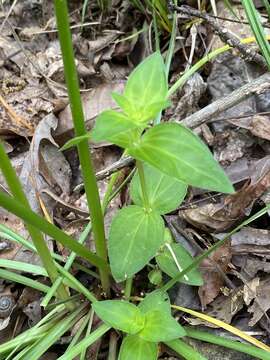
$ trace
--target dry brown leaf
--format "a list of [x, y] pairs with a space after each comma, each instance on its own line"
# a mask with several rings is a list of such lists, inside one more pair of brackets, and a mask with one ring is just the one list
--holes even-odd
[[[259, 285], [256, 289], [256, 294], [254, 294], [254, 298], [256, 299], [248, 310], [248, 312], [253, 313], [253, 315], [249, 323], [250, 326], [254, 326], [262, 317], [266, 311], [267, 312], [270, 308], [270, 299], [269, 295], [270, 291], [270, 278], [267, 279], [262, 281], [261, 281]], [[260, 306], [257, 306], [259, 302]]]
[[[242, 309], [244, 305], [243, 294], [243, 286], [232, 291], [228, 296], [222, 295], [215, 299], [207, 309], [205, 313], [208, 315], [225, 322], [228, 324], [230, 324], [234, 315], [238, 313]], [[189, 323], [193, 325], [204, 325], [210, 327], [217, 328], [217, 326], [199, 319], [189, 318]]]
[[217, 297], [224, 282], [224, 280], [221, 274], [217, 269], [216, 264], [217, 264], [222, 272], [226, 273], [228, 269], [228, 265], [231, 259], [231, 252], [230, 245], [227, 241], [227, 243], [223, 245], [214, 252], [206, 259], [202, 261], [200, 268], [204, 280], [204, 284], [199, 288], [199, 295], [203, 309]]
[[264, 175], [257, 180], [251, 178], [250, 184], [245, 184], [240, 190], [233, 194], [223, 198], [223, 201], [217, 204], [213, 203], [202, 206], [194, 209], [180, 210], [179, 215], [185, 219], [189, 223], [208, 232], [215, 232], [219, 233], [228, 230], [244, 218], [255, 200], [259, 198], [270, 186], [270, 171], [268, 162], [263, 172]]
[[[104, 110], [117, 107], [111, 96], [111, 92], [121, 92], [124, 88], [124, 81], [120, 81], [110, 84], [104, 84], [86, 93], [83, 93], [82, 98], [83, 107], [85, 118], [86, 125], [89, 130], [93, 127], [95, 118]], [[56, 136], [62, 137], [72, 130], [73, 130], [73, 123], [69, 104], [59, 115], [59, 120], [58, 127], [56, 131]]]
[[[51, 131], [56, 129], [58, 119], [52, 114], [45, 117], [38, 125], [35, 131], [30, 147], [29, 153], [25, 160], [20, 176], [20, 178], [32, 209], [36, 212], [40, 212], [40, 199], [41, 197], [49, 214], [51, 213], [54, 203], [51, 198], [46, 195], [41, 195], [42, 190], [47, 187], [60, 188], [62, 192], [69, 192], [70, 188], [71, 171], [69, 165], [64, 156], [58, 149], [58, 147], [51, 135]], [[44, 147], [44, 140], [46, 145]]]

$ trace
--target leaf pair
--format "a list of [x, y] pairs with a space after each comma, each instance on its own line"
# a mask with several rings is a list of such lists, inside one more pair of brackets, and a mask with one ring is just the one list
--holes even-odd
[[[191, 264], [193, 260], [189, 253], [179, 244], [175, 244], [164, 246], [167, 240], [165, 234], [170, 233], [165, 229], [161, 215], [170, 212], [179, 206], [185, 197], [187, 190], [187, 185], [175, 179], [164, 174], [158, 170], [146, 164], [143, 167], [145, 175], [146, 189], [149, 201], [151, 212], [146, 212], [140, 181], [137, 172], [131, 181], [131, 197], [135, 205], [126, 207], [117, 213], [112, 222], [109, 237], [108, 246], [110, 262], [112, 273], [116, 281], [122, 281], [130, 277], [143, 268], [155, 255], [157, 263], [162, 271], [172, 277]], [[194, 269], [180, 281], [193, 285], [202, 285], [202, 280], [199, 271]], [[168, 242], [173, 242], [170, 236]]]
[[131, 74], [128, 79], [123, 95], [121, 95], [114, 93], [113, 98], [128, 117], [134, 122], [138, 124], [144, 124], [148, 121], [155, 118], [156, 115], [163, 109], [169, 105], [167, 98], [168, 89], [165, 71], [165, 66], [160, 52], [156, 52], [144, 60]]
[[128, 335], [124, 340], [121, 346], [119, 357], [122, 360], [134, 359], [139, 360], [153, 360], [157, 358], [157, 343], [163, 341], [169, 341], [181, 337], [185, 335], [185, 331], [171, 315], [170, 304], [167, 294], [160, 291], [155, 291], [150, 294], [137, 306], [126, 301], [112, 300], [97, 302], [93, 304], [93, 309], [102, 320], [107, 324], [117, 329], [127, 333]]
[[146, 165], [144, 167], [146, 182], [146, 190], [148, 195], [151, 211], [146, 211], [138, 174], [135, 174], [131, 184], [131, 197], [135, 205], [129, 206], [120, 210], [113, 219], [110, 230], [108, 244], [108, 249], [112, 273], [116, 281], [122, 281], [130, 277], [140, 270], [153, 258], [164, 243], [164, 223], [161, 215], [169, 212], [173, 210], [182, 202], [187, 190], [187, 186], [183, 183], [175, 179], [171, 178], [150, 166]]

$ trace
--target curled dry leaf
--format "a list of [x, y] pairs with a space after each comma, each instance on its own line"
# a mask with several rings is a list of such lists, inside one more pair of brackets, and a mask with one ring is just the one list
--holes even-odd
[[[254, 301], [252, 305], [248, 310], [249, 313], [253, 313], [253, 315], [249, 323], [250, 326], [254, 326], [270, 308], [270, 299], [269, 295], [270, 289], [270, 279], [268, 276], [268, 278], [262, 281], [260, 281], [260, 283], [256, 288], [256, 293], [253, 293]], [[258, 302], [259, 304], [261, 306], [258, 306]]]
[[249, 130], [253, 135], [266, 140], [270, 140], [270, 117], [266, 115], [255, 115], [251, 117], [247, 117], [240, 119], [230, 120], [230, 122], [238, 127], [241, 127]]
[[[243, 294], [243, 288], [242, 286], [230, 292], [229, 296], [222, 295], [216, 298], [207, 309], [205, 313], [208, 315], [225, 322], [228, 324], [230, 324], [234, 315], [238, 313], [242, 309], [244, 305]], [[199, 319], [189, 318], [189, 323], [193, 325], [199, 325], [203, 324], [209, 327], [217, 328], [217, 326]]]
[[[265, 273], [270, 273], [270, 263], [265, 261], [266, 260], [261, 260], [254, 256], [248, 256], [244, 258], [244, 263], [241, 268], [241, 273], [245, 278], [250, 279], [254, 278], [259, 271], [261, 271]], [[233, 254], [233, 250], [232, 248], [232, 252]]]
[[[58, 147], [51, 135], [51, 131], [56, 129], [57, 125], [57, 119], [52, 113], [43, 119], [38, 125], [35, 131], [30, 147], [29, 153], [25, 160], [20, 176], [20, 178], [32, 209], [37, 212], [40, 212], [41, 202], [42, 200], [48, 212], [50, 215], [54, 203], [50, 197], [41, 195], [41, 190], [46, 187], [60, 188], [62, 192], [69, 192], [69, 187], [71, 176], [71, 171], [69, 165], [64, 156], [58, 149]], [[46, 146], [44, 146], [44, 141], [46, 142]]]
[[217, 297], [224, 282], [224, 279], [221, 272], [226, 273], [228, 269], [228, 265], [231, 259], [231, 253], [230, 244], [231, 243], [227, 242], [210, 255], [209, 257], [202, 261], [200, 268], [204, 280], [204, 284], [199, 288], [199, 295], [201, 302], [203, 308], [210, 303]]
[[[111, 108], [117, 108], [117, 106], [113, 100], [111, 96], [111, 92], [121, 92], [124, 88], [124, 81], [120, 81], [110, 84], [104, 84], [82, 95], [82, 101], [85, 118], [86, 125], [89, 130], [93, 128], [95, 118], [100, 114], [103, 110]], [[55, 134], [59, 137], [63, 137], [73, 129], [73, 123], [69, 104], [59, 115], [59, 122], [58, 127]], [[66, 137], [64, 141], [68, 140]]]
[[[179, 215], [185, 219], [189, 223], [196, 227], [208, 232], [214, 232], [219, 233], [227, 230], [233, 227], [245, 217], [249, 211], [249, 208], [253, 205], [254, 201], [261, 197], [264, 192], [270, 187], [270, 179], [269, 160], [267, 166], [263, 169], [261, 177], [257, 179], [251, 175], [251, 180], [249, 184], [247, 183], [238, 191], [231, 195], [224, 197], [222, 201], [218, 204], [210, 203], [194, 209], [180, 210]], [[257, 171], [256, 178], [258, 173]]]

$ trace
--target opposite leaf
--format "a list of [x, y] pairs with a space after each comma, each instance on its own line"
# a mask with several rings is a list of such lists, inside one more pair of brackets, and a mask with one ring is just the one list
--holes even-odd
[[143, 328], [144, 324], [144, 316], [141, 312], [139, 308], [132, 304], [126, 301], [116, 300], [107, 300], [105, 301], [100, 301], [93, 303], [92, 307], [101, 320], [105, 323], [111, 326], [116, 329], [123, 331], [129, 334], [135, 334]]
[[[144, 169], [146, 184], [146, 186], [150, 207], [156, 211], [161, 214], [165, 214], [170, 212], [176, 209], [180, 205], [184, 198], [187, 192], [187, 185], [180, 181], [174, 178], [167, 175], [155, 168], [147, 164], [144, 164]], [[143, 206], [143, 197], [139, 177], [137, 172], [132, 180], [130, 189], [132, 201], [137, 205]]]
[[154, 211], [148, 213], [141, 207], [133, 205], [124, 208], [119, 211], [114, 218], [111, 225], [108, 242], [108, 250], [112, 275], [117, 282], [123, 281], [142, 269], [156, 254], [158, 250], [163, 243], [164, 229], [164, 224], [162, 218]]
[[156, 52], [148, 57], [136, 67], [129, 77], [124, 91], [124, 95], [132, 104], [136, 105], [136, 107], [141, 109], [144, 108], [150, 104], [163, 102], [166, 100], [168, 88], [167, 87], [167, 82], [165, 72], [165, 68], [162, 56], [159, 52]]
[[118, 360], [156, 360], [158, 356], [158, 346], [157, 344], [152, 342], [148, 342], [135, 335], [131, 335], [126, 337], [125, 338], [121, 345], [120, 351], [119, 355]]
[[131, 146], [132, 142], [137, 139], [140, 132], [138, 129], [138, 125], [131, 121], [128, 117], [121, 113], [117, 112], [113, 110], [109, 110], [103, 112], [97, 117], [95, 126], [91, 133], [91, 140], [98, 142], [106, 140], [111, 142], [124, 148]]
[[150, 164], [166, 174], [191, 185], [202, 188], [227, 193], [233, 193], [233, 188], [229, 180], [220, 166], [214, 159], [211, 153], [205, 144], [194, 134], [190, 130], [179, 124], [174, 123], [158, 124], [152, 128], [143, 135], [140, 142], [132, 146], [128, 150], [129, 154], [136, 159], [148, 162]]
[[161, 342], [173, 340], [186, 335], [186, 333], [182, 326], [180, 326], [178, 322], [170, 315], [172, 314], [165, 313], [159, 310], [155, 310], [145, 313], [145, 324], [142, 330], [136, 335], [147, 341], [154, 342]]
[[[169, 248], [164, 246], [164, 249], [156, 258], [157, 263], [162, 271], [168, 275], [173, 278], [183, 270], [189, 266], [193, 261], [192, 256], [188, 252], [182, 245], [177, 243], [169, 244]], [[179, 281], [187, 284], [196, 286], [200, 286], [204, 283], [201, 275], [199, 271], [195, 268], [182, 277]]]
[[171, 315], [170, 298], [169, 300], [168, 294], [160, 290], [156, 290], [146, 295], [146, 297], [140, 302], [138, 306], [142, 313], [144, 314], [150, 311], [157, 310], [161, 311], [165, 314], [167, 314]]
[[166, 100], [152, 103], [153, 102], [148, 102], [145, 106], [141, 106], [136, 102], [131, 102], [124, 96], [120, 94], [116, 93], [112, 93], [112, 96], [115, 101], [127, 116], [131, 120], [139, 125], [147, 122], [150, 120], [154, 119], [159, 112], [171, 105], [170, 100]]

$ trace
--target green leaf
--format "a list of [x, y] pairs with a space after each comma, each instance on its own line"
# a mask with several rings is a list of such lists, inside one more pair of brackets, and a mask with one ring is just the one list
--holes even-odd
[[251, 27], [254, 34], [257, 42], [263, 55], [268, 66], [268, 70], [270, 70], [270, 46], [266, 37], [265, 31], [261, 23], [261, 20], [253, 0], [241, 0], [242, 4], [245, 10], [246, 15], [250, 26]]
[[106, 140], [111, 142], [124, 148], [131, 146], [132, 142], [136, 139], [142, 130], [138, 131], [138, 125], [130, 120], [128, 117], [121, 113], [117, 112], [113, 110], [108, 110], [103, 112], [97, 117], [95, 126], [91, 133], [92, 140], [97, 142]]
[[150, 104], [163, 102], [166, 100], [167, 92], [168, 90], [164, 63], [161, 54], [158, 52], [156, 52], [148, 57], [136, 67], [129, 77], [124, 91], [124, 96], [133, 104], [139, 109], [143, 109]]
[[[167, 245], [171, 247], [172, 253], [168, 247], [164, 247], [164, 249], [160, 254], [156, 256], [156, 260], [161, 270], [171, 277], [173, 278], [183, 270], [193, 263], [193, 258], [188, 252], [181, 244], [177, 243]], [[187, 284], [196, 286], [200, 286], [204, 283], [201, 275], [199, 271], [195, 268], [186, 274], [180, 281]], [[173, 251], [174, 256], [175, 257], [171, 256]], [[178, 267], [176, 264], [175, 259], [177, 261]]]
[[75, 137], [72, 139], [66, 142], [60, 149], [62, 151], [66, 150], [72, 147], [77, 145], [82, 141], [87, 139], [88, 140], [90, 139], [91, 135], [92, 134], [88, 133], [87, 134], [80, 136]]
[[163, 243], [164, 229], [164, 224], [162, 218], [154, 211], [148, 213], [144, 208], [133, 205], [122, 209], [117, 213], [112, 222], [109, 235], [108, 246], [108, 250], [112, 274], [115, 280], [119, 282], [129, 278], [144, 267], [156, 254], [158, 250]]
[[144, 161], [155, 167], [166, 174], [191, 185], [202, 188], [227, 193], [233, 193], [233, 188], [229, 180], [220, 166], [214, 159], [211, 153], [205, 144], [194, 134], [190, 130], [179, 124], [174, 123], [158, 124], [152, 128], [143, 135], [140, 141], [128, 148], [128, 153], [136, 159]]
[[[180, 205], [184, 198], [187, 192], [187, 185], [180, 181], [172, 177], [167, 175], [155, 168], [147, 164], [144, 164], [144, 171], [146, 183], [146, 187], [149, 201], [151, 208], [161, 214], [165, 214], [170, 212], [176, 209]], [[131, 197], [133, 201], [136, 205], [144, 206], [143, 196], [138, 173], [136, 173], [132, 180], [130, 189]]]
[[157, 344], [152, 342], [148, 342], [142, 339], [135, 335], [125, 337], [121, 345], [121, 346], [118, 360], [156, 360], [158, 356], [158, 346]]
[[126, 115], [131, 116], [136, 110], [133, 105], [125, 96], [115, 92], [114, 91], [111, 95], [114, 100], [123, 111]]
[[162, 280], [162, 273], [160, 269], [152, 269], [148, 274], [148, 279], [151, 284], [159, 286], [160, 284], [161, 286]]
[[104, 301], [100, 301], [93, 303], [92, 307], [101, 320], [103, 320], [105, 324], [109, 325], [116, 329], [123, 331], [130, 334], [135, 334], [143, 328], [144, 324], [144, 316], [141, 312], [139, 308], [132, 304], [126, 301], [116, 300], [108, 300]]
[[171, 103], [168, 99], [164, 101], [152, 102], [148, 104], [140, 110], [140, 112], [137, 116], [138, 120], [139, 118], [141, 122], [146, 122], [150, 120], [155, 118], [159, 112], [165, 109], [171, 105]]
[[146, 313], [145, 316], [145, 324], [142, 330], [136, 335], [147, 341], [154, 342], [160, 342], [169, 341], [186, 335], [185, 331], [175, 319], [169, 314], [163, 312], [159, 310], [154, 310]]
[[145, 123], [150, 120], [155, 118], [158, 113], [164, 109], [171, 105], [171, 103], [169, 100], [165, 100], [157, 102], [152, 103], [148, 103], [144, 106], [140, 106], [136, 103], [133, 105], [126, 97], [122, 95], [117, 93], [113, 93], [112, 96], [115, 101], [121, 108], [124, 112], [130, 119], [130, 120], [139, 124]]
[[164, 313], [164, 314], [168, 314], [171, 315], [170, 300], [167, 293], [159, 290], [156, 290], [146, 295], [146, 297], [142, 300], [138, 306], [142, 313], [146, 313], [153, 310], [158, 310]]

